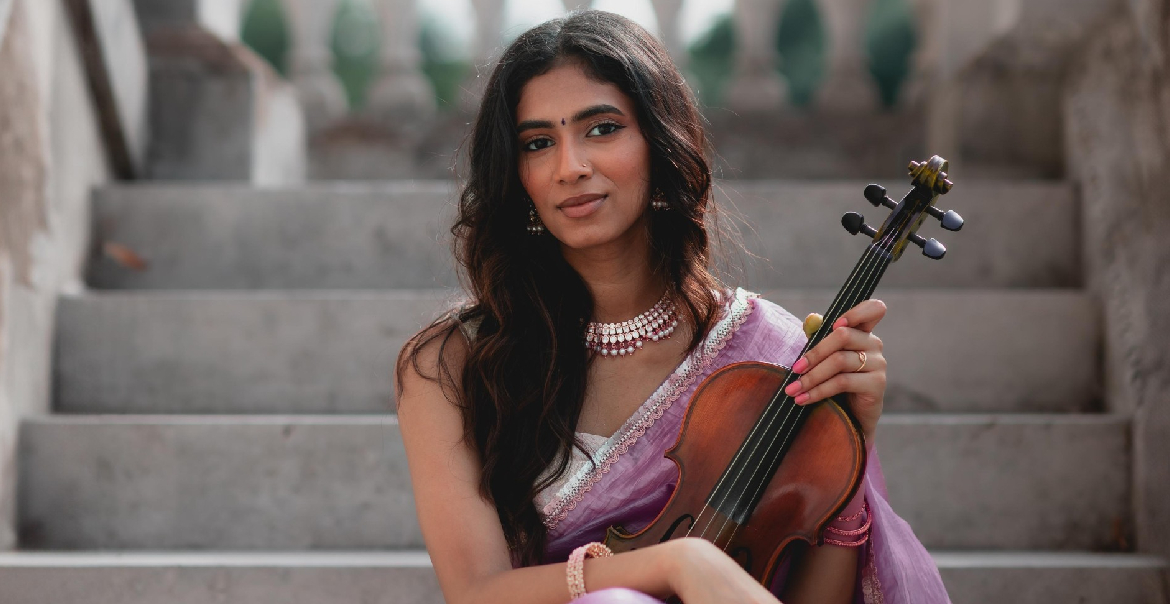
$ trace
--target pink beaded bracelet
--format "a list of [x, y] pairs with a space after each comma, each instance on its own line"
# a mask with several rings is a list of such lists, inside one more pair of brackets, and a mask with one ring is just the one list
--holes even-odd
[[[863, 501], [863, 507], [858, 513], [847, 518], [843, 517], [838, 517], [836, 522], [825, 527], [824, 543], [834, 545], [846, 547], [860, 547], [868, 541], [872, 522], [872, 517], [867, 501]], [[852, 530], [838, 528], [834, 526], [837, 522], [844, 523], [858, 519], [864, 512], [865, 520], [861, 527]], [[828, 533], [843, 537], [861, 537], [855, 541], [845, 541], [829, 537]]]
[[586, 557], [609, 557], [613, 555], [612, 551], [606, 546], [599, 542], [592, 542], [575, 549], [568, 558], [566, 571], [568, 588], [572, 600], [582, 597], [587, 593], [584, 581], [584, 561]]

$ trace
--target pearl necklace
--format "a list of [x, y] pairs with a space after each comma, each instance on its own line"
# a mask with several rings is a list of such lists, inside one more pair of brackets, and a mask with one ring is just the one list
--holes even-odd
[[585, 346], [590, 350], [604, 356], [614, 357], [630, 355], [642, 348], [646, 341], [658, 341], [667, 339], [679, 324], [675, 305], [667, 292], [651, 309], [630, 320], [616, 323], [607, 323], [589, 322], [586, 327]]

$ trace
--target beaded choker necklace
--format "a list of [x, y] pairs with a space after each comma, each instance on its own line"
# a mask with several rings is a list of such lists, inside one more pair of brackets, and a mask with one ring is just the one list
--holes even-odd
[[614, 323], [589, 322], [586, 327], [585, 345], [588, 349], [605, 357], [628, 356], [642, 348], [645, 342], [650, 341], [656, 342], [668, 338], [679, 324], [675, 305], [667, 292], [651, 309], [630, 320]]

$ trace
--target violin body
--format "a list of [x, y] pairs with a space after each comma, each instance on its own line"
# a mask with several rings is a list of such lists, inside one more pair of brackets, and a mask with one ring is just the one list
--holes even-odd
[[784, 385], [790, 371], [784, 367], [755, 362], [743, 362], [724, 367], [702, 382], [691, 400], [677, 442], [665, 455], [679, 466], [679, 485], [687, 484], [687, 489], [677, 489], [659, 516], [646, 528], [632, 536], [619, 527], [609, 527], [605, 544], [617, 553], [687, 536], [700, 536], [719, 544], [754, 577], [768, 585], [791, 543], [799, 539], [815, 545], [821, 528], [851, 499], [864, 471], [864, 442], [856, 422], [843, 407], [831, 399], [811, 405], [803, 429], [796, 433], [783, 461], [766, 487], [748, 522], [742, 526], [706, 506], [706, 500], [772, 396]]

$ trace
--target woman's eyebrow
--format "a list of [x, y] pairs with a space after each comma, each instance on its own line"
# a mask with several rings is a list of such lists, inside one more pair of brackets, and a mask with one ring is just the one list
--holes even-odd
[[[602, 114], [615, 114], [621, 116], [625, 115], [622, 111], [613, 105], [605, 104], [598, 104], [579, 111], [572, 116], [572, 120], [574, 123], [582, 121], [594, 116]], [[517, 123], [517, 132], [522, 133], [527, 130], [536, 129], [550, 129], [554, 127], [553, 121], [543, 120], [525, 120]]]
[[614, 106], [607, 104], [599, 104], [583, 109], [572, 116], [572, 122], [578, 122], [600, 114], [614, 114], [622, 116], [626, 115], [621, 110]]

